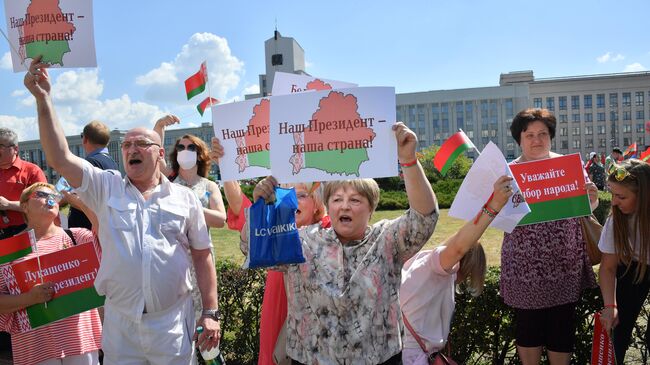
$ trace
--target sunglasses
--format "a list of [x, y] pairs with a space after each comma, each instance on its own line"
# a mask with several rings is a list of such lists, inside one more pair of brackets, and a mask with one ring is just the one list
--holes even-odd
[[622, 166], [616, 165], [617, 164], [612, 164], [609, 169], [608, 173], [609, 175], [614, 177], [617, 181], [621, 182], [622, 181], [629, 176], [632, 176], [629, 171]]
[[194, 144], [190, 144], [186, 146], [182, 144], [177, 144], [175, 147], [176, 151], [178, 151], [179, 152], [187, 149], [189, 151], [196, 152], [197, 150], [197, 146]]
[[138, 140], [134, 141], [126, 141], [122, 142], [121, 147], [124, 150], [128, 150], [131, 146], [135, 146], [140, 149], [145, 149], [153, 145], [159, 147], [161, 146], [157, 143], [152, 142], [145, 140]]
[[59, 202], [61, 201], [63, 197], [62, 194], [58, 193], [50, 193], [43, 191], [34, 191], [30, 196], [30, 198], [44, 199], [49, 200], [51, 199], [58, 203]]
[[7, 149], [12, 148], [16, 146], [15, 144], [3, 145], [5, 144], [0, 144], [0, 149]]

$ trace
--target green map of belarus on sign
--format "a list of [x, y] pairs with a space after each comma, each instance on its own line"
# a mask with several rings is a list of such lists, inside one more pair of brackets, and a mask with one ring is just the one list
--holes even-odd
[[302, 168], [315, 168], [331, 174], [342, 174], [359, 176], [359, 170], [362, 163], [369, 160], [367, 148], [372, 148], [372, 144], [376, 135], [372, 128], [359, 124], [356, 128], [349, 130], [341, 130], [337, 128], [328, 128], [335, 121], [363, 121], [358, 111], [357, 99], [354, 95], [333, 91], [320, 100], [318, 109], [312, 116], [311, 123], [306, 125], [302, 130], [293, 132], [294, 144], [293, 149], [295, 153], [290, 157], [289, 161], [292, 165], [293, 174], [297, 174]]
[[40, 55], [44, 56], [40, 62], [51, 64], [58, 64], [63, 66], [63, 57], [66, 53], [71, 52], [69, 41], [73, 39], [73, 36], [76, 29], [72, 22], [72, 13], [68, 13], [64, 14], [59, 6], [59, 0], [32, 0], [27, 8], [26, 18], [21, 30], [20, 45], [20, 52], [23, 58], [35, 58]]

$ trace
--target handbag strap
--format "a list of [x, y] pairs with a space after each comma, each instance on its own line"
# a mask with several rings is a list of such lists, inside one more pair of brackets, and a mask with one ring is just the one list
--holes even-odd
[[402, 310], [402, 314], [403, 320], [405, 325], [409, 331], [413, 336], [421, 348], [424, 353], [428, 356], [429, 354], [423, 341], [421, 338], [415, 331], [410, 324], [407, 318], [403, 312]]

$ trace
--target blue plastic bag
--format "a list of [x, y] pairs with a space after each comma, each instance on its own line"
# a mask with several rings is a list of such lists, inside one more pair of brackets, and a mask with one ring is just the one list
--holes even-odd
[[250, 268], [269, 267], [286, 264], [295, 264], [305, 262], [295, 219], [295, 213], [298, 207], [298, 203], [295, 190], [275, 187], [276, 202], [267, 205], [263, 199], [259, 199], [249, 209], [249, 250], [246, 262], [244, 266]]

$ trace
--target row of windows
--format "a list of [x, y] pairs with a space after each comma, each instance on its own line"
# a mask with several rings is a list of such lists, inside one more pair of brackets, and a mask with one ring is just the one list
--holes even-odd
[[[632, 92], [624, 92], [620, 95], [622, 96], [621, 105], [624, 107], [630, 107], [632, 104], [633, 96]], [[634, 105], [643, 107], [645, 96], [643, 91], [636, 91], [634, 94]], [[619, 93], [609, 93], [609, 107], [618, 107]], [[568, 96], [558, 96], [558, 110], [567, 110]], [[592, 95], [583, 95], [583, 105], [584, 109], [591, 109], [593, 105]], [[606, 94], [596, 94], [596, 108], [605, 108], [605, 98]], [[580, 95], [571, 95], [571, 109], [580, 109]], [[546, 97], [546, 109], [555, 110], [555, 97]], [[543, 108], [543, 100], [540, 96], [533, 99], [533, 106], [536, 108]], [[648, 99], [650, 102], [650, 91], [648, 91]]]
[[[645, 120], [645, 115], [644, 110], [637, 110], [634, 114], [636, 120]], [[631, 121], [633, 114], [631, 111], [623, 111], [622, 116], [622, 120], [627, 121]], [[596, 121], [602, 122], [606, 121], [606, 112], [596, 112]], [[619, 121], [619, 113], [616, 111], [610, 111], [610, 121]], [[581, 122], [581, 114], [577, 113], [571, 114], [571, 122]], [[558, 122], [563, 123], [568, 122], [568, 115], [564, 114], [558, 114]], [[584, 113], [584, 122], [593, 122], [593, 113]]]
[[[633, 129], [633, 125], [629, 124], [623, 124], [621, 129], [622, 133], [632, 133]], [[565, 127], [561, 127], [557, 129], [558, 136], [568, 136], [569, 128]], [[598, 125], [595, 130], [597, 134], [602, 135], [606, 134], [606, 125]], [[594, 135], [594, 126], [585, 126], [584, 131], [584, 135]], [[571, 129], [572, 135], [576, 136], [581, 134], [581, 127], [572, 127]], [[636, 124], [636, 133], [644, 133], [644, 123]], [[618, 126], [614, 125], [609, 127], [611, 131], [617, 132]]]
[[[565, 150], [569, 149], [569, 140], [559, 140], [559, 148]], [[582, 144], [580, 140], [574, 140], [570, 142], [573, 149], [578, 149], [582, 148]], [[591, 139], [586, 139], [584, 145], [585, 148], [594, 148], [595, 140]], [[607, 138], [600, 138], [597, 143], [599, 148], [605, 148], [607, 145]], [[628, 146], [632, 143], [633, 139], [625, 137], [627, 138], [623, 138], [623, 146]], [[637, 144], [642, 146], [645, 145], [645, 137], [641, 137], [636, 140]], [[556, 149], [556, 144], [554, 141], [552, 149]]]
[[[460, 102], [431, 103], [431, 118], [434, 122], [439, 121], [448, 121], [450, 118], [450, 109], [454, 108], [457, 120], [474, 120], [475, 110], [474, 101]], [[498, 100], [495, 99], [491, 100], [480, 100], [478, 103], [480, 114], [482, 120], [493, 120], [495, 124], [499, 117], [498, 106]], [[426, 105], [408, 105], [408, 121], [425, 121]], [[514, 108], [513, 99], [504, 99], [503, 104], [505, 111], [505, 119], [514, 117]], [[403, 120], [403, 116], [400, 107], [397, 107], [397, 116], [398, 120]]]

